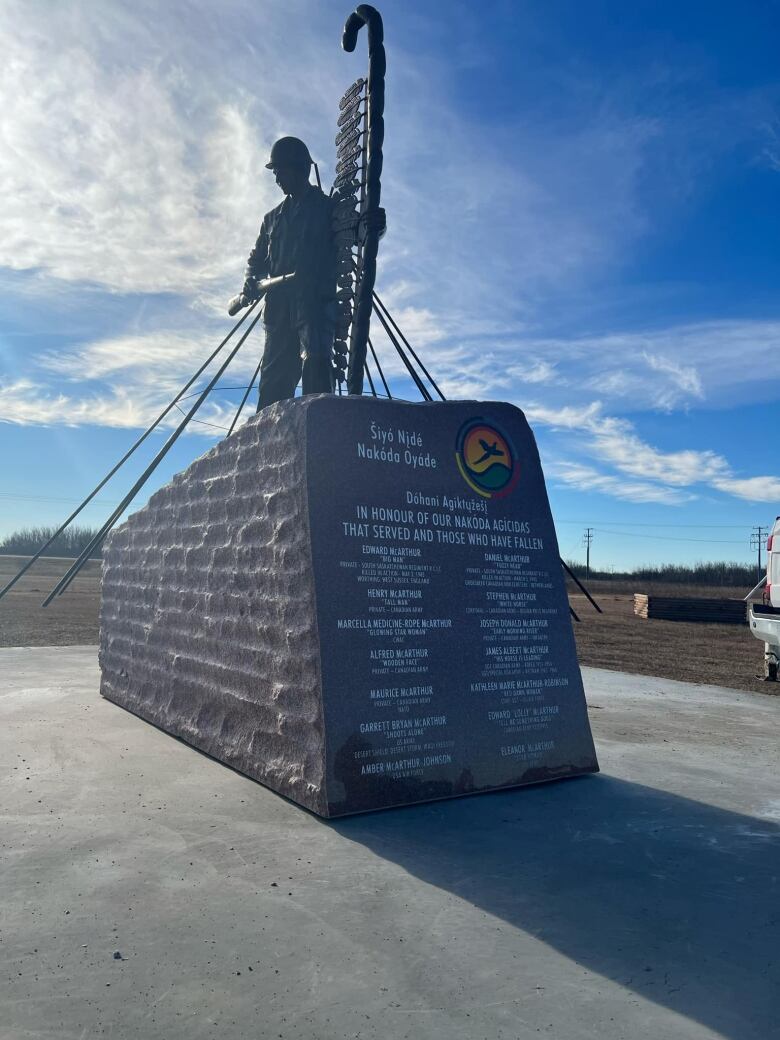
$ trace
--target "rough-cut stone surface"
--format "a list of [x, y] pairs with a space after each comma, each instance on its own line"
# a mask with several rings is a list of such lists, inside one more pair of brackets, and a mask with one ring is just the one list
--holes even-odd
[[320, 693], [320, 664], [307, 506], [305, 433], [306, 407], [300, 402], [284, 402], [268, 408], [173, 479], [113, 533], [104, 550], [100, 650], [102, 695], [317, 812], [325, 810], [323, 720]]
[[[105, 548], [100, 651], [102, 695], [323, 816], [336, 816], [597, 771], [553, 524], [534, 438], [521, 411], [500, 402], [409, 403], [323, 395], [274, 404], [190, 466], [115, 532]], [[487, 447], [504, 460], [479, 470]]]

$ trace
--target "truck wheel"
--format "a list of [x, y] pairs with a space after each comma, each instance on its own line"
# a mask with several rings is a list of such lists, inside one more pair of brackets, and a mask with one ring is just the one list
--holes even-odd
[[776, 682], [778, 681], [778, 665], [776, 661], [775, 662], [765, 661], [765, 680]]

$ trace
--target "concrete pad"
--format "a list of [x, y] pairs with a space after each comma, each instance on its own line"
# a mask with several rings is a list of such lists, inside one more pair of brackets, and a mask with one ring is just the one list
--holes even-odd
[[778, 1030], [780, 783], [777, 770], [779, 699], [586, 668], [585, 682], [603, 773], [599, 776], [325, 822], [99, 698], [96, 647], [0, 650], [0, 766], [3, 776], [0, 1038], [244, 1038], [517, 1038], [521, 1037], [769, 1040]]

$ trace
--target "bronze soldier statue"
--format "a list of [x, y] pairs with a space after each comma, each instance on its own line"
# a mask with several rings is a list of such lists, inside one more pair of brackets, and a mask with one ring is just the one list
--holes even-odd
[[302, 378], [302, 394], [333, 392], [334, 386], [332, 354], [336, 315], [336, 254], [333, 229], [333, 204], [331, 198], [309, 180], [313, 162], [305, 143], [296, 137], [283, 137], [274, 144], [266, 168], [271, 170], [286, 199], [264, 216], [256, 244], [249, 256], [242, 295], [248, 302], [258, 297], [258, 282], [264, 279], [294, 273], [293, 279], [268, 291], [264, 311], [265, 345], [261, 366], [258, 410], [276, 401], [293, 397], [296, 385]]

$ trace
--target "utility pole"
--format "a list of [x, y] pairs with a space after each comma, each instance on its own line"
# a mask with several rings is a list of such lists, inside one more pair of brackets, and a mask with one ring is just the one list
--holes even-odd
[[762, 576], [762, 549], [768, 534], [768, 527], [757, 525], [753, 527], [751, 535], [751, 548], [757, 548], [757, 580], [760, 581]]
[[593, 539], [593, 528], [587, 526], [583, 538], [583, 544], [586, 548], [586, 580], [588, 580], [590, 576], [590, 549]]

